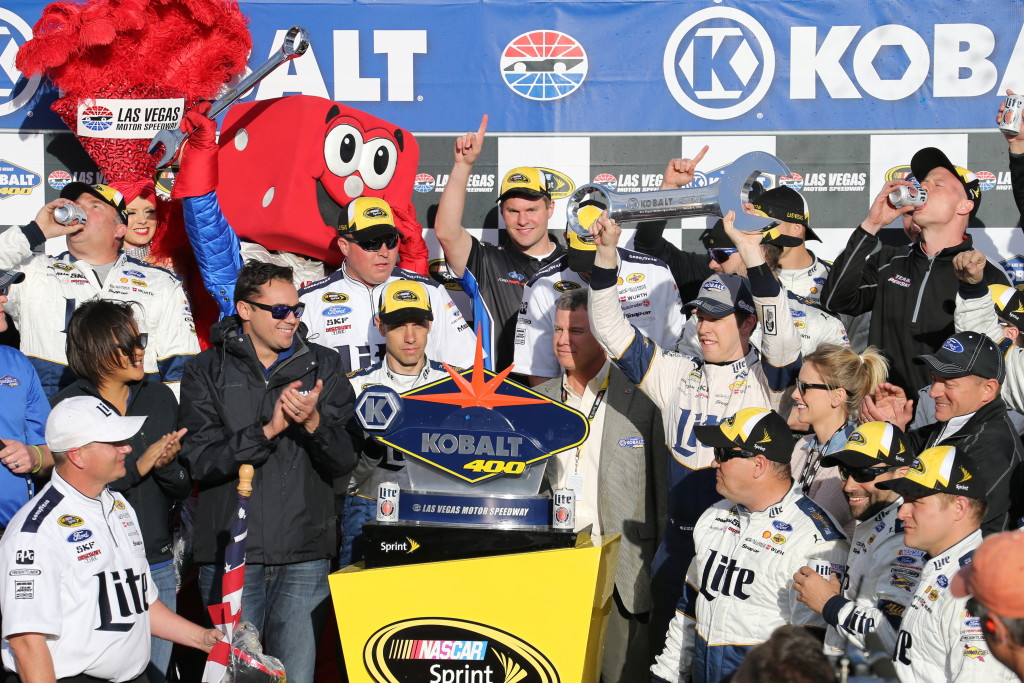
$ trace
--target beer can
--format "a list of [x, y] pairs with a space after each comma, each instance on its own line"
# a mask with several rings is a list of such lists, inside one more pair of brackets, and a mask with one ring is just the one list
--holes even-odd
[[376, 520], [380, 522], [393, 522], [398, 520], [400, 489], [397, 483], [389, 482], [383, 482], [378, 487], [378, 493], [376, 511]]
[[829, 579], [831, 572], [831, 563], [826, 560], [818, 558], [813, 558], [808, 561], [808, 566], [825, 579]]
[[83, 224], [87, 221], [87, 216], [84, 210], [78, 206], [73, 204], [62, 204], [54, 209], [53, 216], [55, 221], [64, 225], [70, 225], [76, 220]]
[[[1024, 109], [1024, 97], [1016, 95], [1008, 95], [1004, 102], [1004, 110], [1000, 121], [999, 130], [1005, 134], [1013, 136], [1021, 132], [1021, 123], [1022, 109]], [[1011, 116], [1010, 120], [1007, 120], [1007, 115]]]
[[887, 196], [894, 207], [899, 208], [905, 206], [922, 206], [927, 200], [927, 191], [922, 188], [915, 186], [899, 186]]
[[575, 509], [576, 497], [575, 490], [571, 489], [558, 489], [553, 492], [552, 528], [572, 530], [575, 528]]

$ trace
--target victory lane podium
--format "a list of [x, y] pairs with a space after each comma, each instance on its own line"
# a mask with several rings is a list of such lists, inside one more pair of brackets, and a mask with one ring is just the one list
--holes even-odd
[[620, 536], [603, 538], [580, 532], [573, 548], [366, 569], [359, 563], [330, 574], [329, 580], [349, 681], [355, 683], [569, 683], [598, 681], [607, 617], [612, 607], [612, 593]]

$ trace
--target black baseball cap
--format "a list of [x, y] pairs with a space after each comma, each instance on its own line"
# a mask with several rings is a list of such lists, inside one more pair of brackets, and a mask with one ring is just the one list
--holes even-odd
[[7, 288], [8, 286], [22, 282], [25, 278], [24, 272], [4, 270], [0, 269], [0, 290]]
[[789, 464], [796, 441], [785, 419], [774, 411], [762, 408], [750, 407], [741, 410], [731, 417], [716, 425], [700, 425], [694, 427], [694, 434], [700, 442], [709, 447], [731, 448], [738, 447], [750, 453], [762, 454], [771, 461]]
[[705, 229], [699, 237], [706, 250], [712, 249], [735, 248], [735, 245], [725, 231], [723, 221], [719, 219], [710, 227]]
[[937, 493], [944, 493], [978, 499], [986, 499], [987, 487], [976, 462], [963, 451], [953, 446], [938, 446], [924, 450], [912, 464], [905, 477], [876, 483], [877, 488], [891, 490], [905, 497], [920, 498]]
[[99, 184], [94, 186], [79, 182], [71, 182], [60, 191], [60, 198], [67, 199], [73, 202], [79, 198], [83, 193], [91, 195], [113, 207], [117, 212], [123, 224], [127, 224], [127, 202], [120, 191], [107, 185]]
[[920, 182], [924, 181], [930, 171], [939, 167], [944, 168], [960, 180], [964, 188], [967, 198], [974, 202], [974, 206], [969, 215], [973, 217], [980, 207], [981, 197], [980, 181], [974, 173], [965, 168], [953, 165], [945, 154], [940, 149], [929, 147], [920, 150], [914, 155], [911, 161], [911, 168], [913, 176]]
[[1002, 351], [987, 336], [974, 332], [964, 331], [949, 337], [934, 354], [915, 356], [914, 362], [927, 364], [935, 374], [945, 378], [956, 378], [968, 376], [976, 376], [986, 379], [995, 379], [1002, 383], [1005, 377], [1005, 368]]
[[[800, 193], [788, 186], [781, 186], [764, 192], [752, 201], [754, 208], [769, 217], [787, 223], [796, 223], [805, 226], [805, 240], [811, 240], [822, 241], [809, 226], [809, 209], [805, 199]], [[790, 246], [781, 244], [778, 246]]]

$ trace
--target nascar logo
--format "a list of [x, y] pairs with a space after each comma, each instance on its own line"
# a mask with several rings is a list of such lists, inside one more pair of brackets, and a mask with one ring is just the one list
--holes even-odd
[[761, 101], [769, 89], [775, 69], [774, 47], [764, 27], [749, 14], [733, 8], [711, 7], [694, 13], [679, 24], [670, 36], [663, 55], [663, 70], [666, 84], [673, 98], [686, 110], [705, 119], [722, 120], [736, 117], [749, 111]]
[[564, 33], [548, 30], [534, 30], [517, 36], [504, 48], [500, 61], [500, 69], [507, 86], [522, 97], [533, 100], [553, 100], [563, 98], [579, 88], [587, 74], [589, 61], [581, 44], [574, 38]]
[[400, 290], [393, 295], [393, 299], [396, 301], [407, 302], [417, 302], [421, 299], [413, 292], [408, 290]]
[[382, 208], [374, 206], [375, 207], [370, 207], [363, 211], [363, 216], [367, 218], [387, 218], [388, 216], [387, 212], [382, 209]]

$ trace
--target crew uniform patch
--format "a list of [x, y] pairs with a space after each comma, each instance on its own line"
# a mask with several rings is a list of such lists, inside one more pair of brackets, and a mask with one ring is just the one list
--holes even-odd
[[842, 534], [828, 517], [824, 510], [808, 498], [802, 497], [797, 501], [797, 505], [812, 519], [818, 531], [825, 541], [840, 540], [846, 538]]

